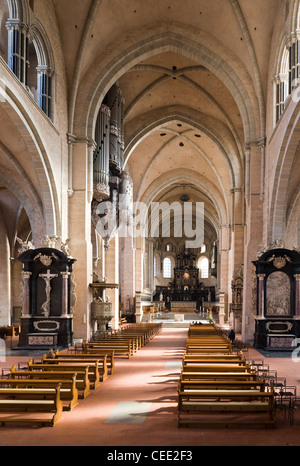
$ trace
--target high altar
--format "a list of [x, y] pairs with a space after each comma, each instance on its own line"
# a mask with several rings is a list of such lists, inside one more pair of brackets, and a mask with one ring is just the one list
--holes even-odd
[[174, 280], [171, 282], [169, 287], [157, 287], [154, 301], [158, 300], [159, 296], [164, 300], [166, 309], [186, 312], [193, 311], [202, 309], [204, 301], [215, 301], [215, 287], [205, 287], [199, 280], [199, 269], [197, 266], [197, 256], [192, 252], [185, 251], [176, 255], [176, 261], [174, 271]]

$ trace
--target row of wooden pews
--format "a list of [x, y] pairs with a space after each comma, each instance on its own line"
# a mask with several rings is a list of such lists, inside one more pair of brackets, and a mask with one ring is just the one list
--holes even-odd
[[64, 410], [72, 410], [78, 405], [79, 400], [83, 400], [115, 371], [115, 358], [120, 354], [120, 345], [132, 348], [133, 354], [153, 338], [161, 329], [161, 324], [137, 324], [126, 328], [114, 335], [114, 339], [105, 339], [105, 343], [110, 342], [102, 346], [99, 340], [98, 345], [92, 346], [85, 344], [80, 353], [69, 350], [50, 352], [42, 357], [37, 361], [30, 360], [25, 368], [19, 369], [14, 365], [10, 370], [7, 378], [0, 379], [0, 425], [12, 424], [23, 424], [45, 426], [54, 426], [61, 418]]
[[256, 370], [242, 353], [237, 354], [232, 352], [231, 342], [212, 324], [190, 325], [188, 333], [178, 388], [178, 427], [193, 425], [214, 425], [219, 424], [227, 426], [233, 424], [262, 424], [266, 426], [273, 426], [275, 422], [274, 393], [273, 387], [266, 384], [264, 378], [258, 378]]
[[84, 342], [83, 352], [86, 353], [92, 354], [100, 349], [105, 350], [113, 351], [116, 357], [123, 356], [130, 358], [161, 331], [162, 325], [161, 323], [138, 323], [140, 324], [129, 325], [116, 331], [104, 336], [100, 339]]

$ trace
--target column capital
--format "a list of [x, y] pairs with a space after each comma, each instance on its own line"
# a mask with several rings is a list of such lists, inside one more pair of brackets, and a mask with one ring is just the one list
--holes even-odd
[[67, 133], [67, 140], [68, 144], [73, 146], [74, 145], [75, 145], [77, 140], [76, 136], [70, 133]]

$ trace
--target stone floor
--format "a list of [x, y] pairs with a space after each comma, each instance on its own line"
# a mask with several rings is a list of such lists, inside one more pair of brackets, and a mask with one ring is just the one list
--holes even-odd
[[[6, 426], [0, 428], [0, 446], [81, 446], [130, 447], [168, 447], [227, 446], [300, 446], [300, 427], [291, 426], [285, 412], [277, 411], [276, 428], [267, 428], [231, 427], [227, 428], [209, 427], [177, 428], [177, 386], [181, 363], [181, 358], [187, 335], [187, 329], [181, 328], [165, 328], [131, 359], [116, 358], [116, 372], [109, 377], [71, 412], [64, 412], [63, 417], [53, 428], [12, 427]], [[296, 385], [300, 396], [300, 366], [292, 360], [291, 355], [276, 353], [262, 355], [250, 347], [248, 357], [262, 359], [268, 363], [271, 369], [278, 371], [278, 375], [286, 377], [288, 385]], [[1, 358], [0, 368], [9, 368], [15, 363], [26, 363], [33, 354], [18, 354], [9, 348], [11, 343], [7, 340], [7, 354]]]

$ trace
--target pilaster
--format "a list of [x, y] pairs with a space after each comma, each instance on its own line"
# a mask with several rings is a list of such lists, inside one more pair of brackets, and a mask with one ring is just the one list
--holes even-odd
[[88, 193], [90, 188], [89, 175], [89, 145], [88, 141], [72, 141], [72, 173], [73, 177], [72, 188], [72, 195], [69, 200], [69, 229], [71, 237], [70, 249], [73, 257], [77, 259], [74, 269], [76, 288], [77, 301], [74, 313], [74, 337], [77, 338], [89, 339], [91, 335], [91, 310], [92, 294], [89, 285], [92, 281], [92, 254], [91, 231], [91, 206]]

